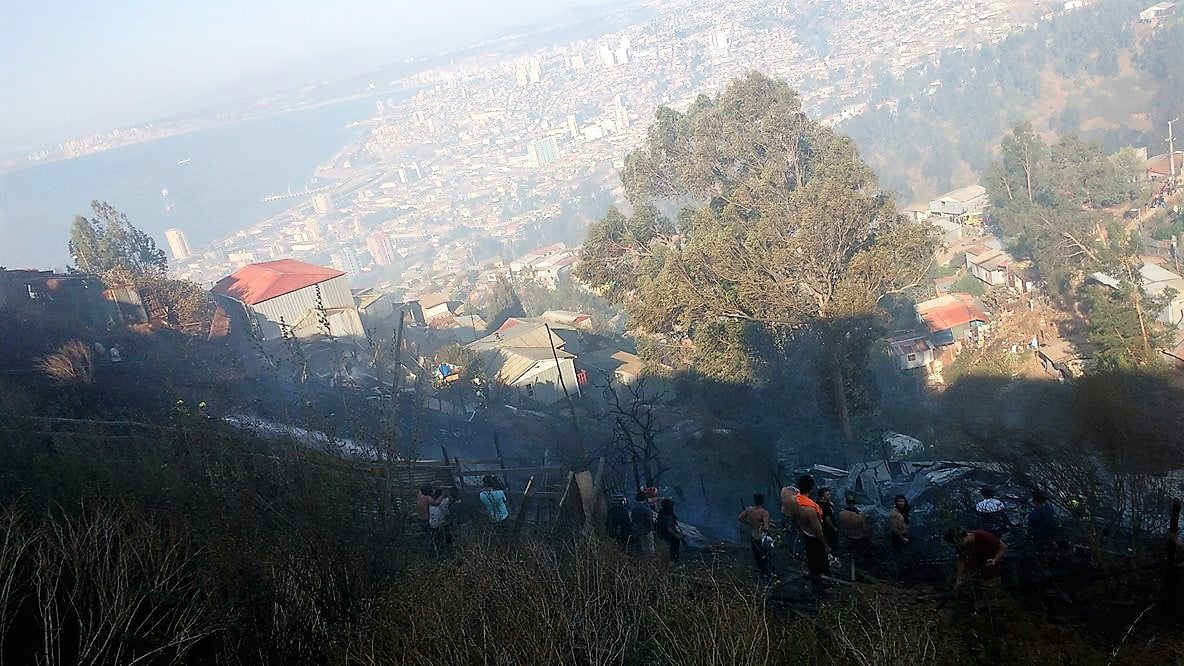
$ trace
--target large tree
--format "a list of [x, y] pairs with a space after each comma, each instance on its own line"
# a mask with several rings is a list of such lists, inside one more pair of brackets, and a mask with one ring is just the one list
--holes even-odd
[[1140, 270], [1143, 265], [1141, 243], [1136, 233], [1125, 233], [1115, 223], [1107, 230], [1107, 240], [1096, 254], [1099, 268], [1113, 279], [1114, 286], [1087, 285], [1085, 302], [1089, 309], [1087, 334], [1090, 341], [1097, 348], [1095, 359], [1098, 369], [1106, 371], [1125, 371], [1162, 367], [1163, 358], [1159, 351], [1170, 343], [1171, 337], [1156, 318], [1175, 294], [1173, 289], [1154, 297], [1146, 292]]
[[96, 274], [119, 268], [138, 273], [154, 272], [162, 275], [167, 269], [167, 260], [163, 251], [157, 248], [152, 237], [131, 224], [126, 215], [118, 211], [108, 203], [94, 200], [91, 205], [94, 215], [91, 219], [80, 215], [75, 217], [71, 231], [69, 250], [75, 266], [79, 270]]
[[208, 330], [214, 307], [207, 291], [194, 282], [169, 278], [167, 274], [167, 262], [164, 252], [157, 248], [151, 236], [134, 226], [125, 215], [106, 202], [93, 201], [94, 218], [76, 216], [71, 231], [69, 250], [77, 270], [98, 275], [109, 286], [133, 286], [139, 291], [152, 318], [174, 328], [203, 334]]
[[1028, 122], [1020, 122], [1002, 139], [1000, 155], [987, 172], [987, 188], [993, 208], [992, 216], [1012, 251], [1020, 256], [1032, 259], [1048, 284], [1056, 291], [1064, 292], [1089, 268], [1097, 266], [1103, 220], [1108, 216], [1101, 209], [1128, 200], [1136, 190], [1130, 187], [1129, 156], [1106, 157], [1097, 143], [1084, 141], [1071, 133], [1050, 146], [1043, 141]]
[[[930, 228], [904, 221], [851, 141], [806, 116], [796, 93], [786, 84], [755, 73], [733, 82], [716, 98], [701, 97], [684, 113], [661, 107], [643, 145], [628, 155], [622, 178], [633, 213], [628, 217], [615, 208], [589, 230], [578, 275], [616, 303], [624, 303], [635, 327], [676, 340], [690, 339], [696, 352], [704, 346], [727, 351], [734, 359], [710, 364], [700, 357], [695, 369], [718, 381], [761, 383], [760, 368], [776, 367], [767, 354], [787, 341], [812, 335], [824, 353], [819, 356], [841, 430], [850, 439], [849, 381], [866, 355], [880, 300], [919, 283], [930, 265], [934, 243]], [[681, 207], [674, 220], [661, 211]]]

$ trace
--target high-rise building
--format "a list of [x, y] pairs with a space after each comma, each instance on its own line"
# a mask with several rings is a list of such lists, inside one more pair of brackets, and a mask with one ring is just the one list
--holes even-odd
[[578, 53], [573, 53], [568, 58], [568, 66], [573, 70], [580, 70], [586, 67], [583, 55]]
[[166, 241], [175, 260], [183, 260], [189, 258], [192, 254], [184, 232], [177, 228], [170, 228], [165, 231]]
[[537, 59], [533, 59], [528, 66], [528, 78], [530, 83], [536, 84], [541, 82], [541, 62]]
[[613, 49], [608, 44], [601, 44], [597, 46], [597, 55], [600, 65], [604, 67], [611, 67], [615, 65]]
[[388, 235], [384, 232], [377, 232], [367, 237], [366, 241], [368, 249], [376, 264], [380, 266], [388, 266], [394, 264], [394, 248]]
[[726, 51], [730, 46], [731, 31], [726, 29], [718, 29], [711, 32], [709, 36], [709, 43], [710, 47], [713, 51], [720, 52]]
[[578, 139], [579, 135], [579, 131], [576, 117], [573, 113], [567, 116], [566, 123], [566, 128], [568, 133], [572, 139]]
[[621, 95], [616, 95], [614, 101], [614, 119], [618, 132], [629, 126], [629, 122], [628, 113]]
[[305, 222], [305, 235], [308, 241], [318, 241], [322, 240], [321, 226], [319, 220], [315, 218], [308, 218]]
[[615, 64], [620, 65], [628, 64], [629, 60], [629, 52], [631, 47], [631, 43], [628, 37], [623, 37], [620, 41], [617, 49], [614, 55], [614, 60]]
[[334, 207], [330, 198], [327, 194], [321, 194], [314, 196], [314, 207], [317, 214], [322, 215], [328, 214], [334, 211]]
[[345, 273], [351, 278], [358, 276], [361, 272], [355, 251], [351, 248], [343, 248], [339, 253], [334, 253], [330, 255], [330, 262], [333, 267]]
[[520, 87], [528, 85], [529, 81], [527, 67], [525, 64], [518, 64], [515, 68], [515, 73], [516, 85]]
[[554, 162], [558, 157], [558, 145], [555, 137], [548, 137], [530, 142], [528, 146], [528, 157], [530, 164], [533, 168], [540, 168]]

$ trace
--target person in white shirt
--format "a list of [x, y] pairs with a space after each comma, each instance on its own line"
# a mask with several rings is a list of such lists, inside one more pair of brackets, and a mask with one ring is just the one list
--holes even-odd
[[454, 499], [452, 491], [445, 496], [442, 489], [436, 489], [433, 499], [435, 503], [431, 504], [428, 509], [429, 513], [428, 526], [431, 532], [433, 543], [438, 550], [441, 546], [452, 546], [451, 524], [449, 518], [449, 511]]

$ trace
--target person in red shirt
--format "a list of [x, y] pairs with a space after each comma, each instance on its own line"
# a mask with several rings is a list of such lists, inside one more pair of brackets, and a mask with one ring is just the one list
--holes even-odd
[[952, 529], [945, 534], [945, 540], [956, 548], [958, 555], [955, 589], [957, 591], [968, 578], [980, 584], [994, 585], [999, 582], [1001, 575], [1000, 562], [1007, 549], [1007, 545], [996, 535], [986, 530], [961, 531]]

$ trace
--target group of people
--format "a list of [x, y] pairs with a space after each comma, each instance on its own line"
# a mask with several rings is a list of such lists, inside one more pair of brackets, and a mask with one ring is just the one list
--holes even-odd
[[[836, 511], [830, 489], [817, 487], [814, 477], [805, 475], [781, 491], [781, 532], [791, 549], [802, 548], [812, 586], [819, 592], [827, 587], [825, 579], [835, 559], [833, 555], [842, 544], [853, 565], [866, 566], [880, 561], [880, 550], [874, 545], [872, 529], [859, 508], [855, 494], [846, 494], [844, 507]], [[957, 555], [956, 590], [968, 582], [995, 584], [1001, 576], [1001, 561], [1008, 549], [1003, 537], [1013, 528], [1004, 503], [990, 486], [983, 486], [974, 508], [977, 523], [973, 528], [949, 530], [944, 539], [955, 548]], [[748, 530], [753, 557], [762, 578], [773, 577], [771, 558], [776, 541], [764, 495], [753, 495], [753, 501], [737, 518]], [[1057, 537], [1058, 523], [1055, 511], [1046, 494], [1038, 490], [1032, 494], [1033, 508], [1027, 518], [1028, 543], [1038, 552], [1052, 548]], [[887, 520], [889, 546], [897, 561], [902, 561], [911, 544], [910, 523], [911, 506], [906, 496], [896, 495]]]
[[[798, 479], [796, 486], [786, 486], [781, 492], [782, 530], [787, 539], [800, 544], [804, 552], [812, 585], [818, 592], [826, 588], [824, 577], [828, 574], [833, 551], [839, 540], [840, 522], [849, 523], [836, 513], [829, 489], [817, 489], [813, 476], [805, 475]], [[765, 497], [758, 493], [753, 495], [753, 503], [740, 513], [737, 520], [748, 527], [754, 560], [763, 578], [769, 578], [773, 575], [771, 557], [776, 540], [772, 534], [770, 514], [764, 505]], [[849, 524], [843, 529], [864, 538], [862, 529]]]
[[[460, 500], [456, 486], [436, 487], [430, 483], [425, 483], [420, 487], [416, 502], [415, 514], [423, 533], [428, 536], [434, 550], [451, 545], [453, 536], [452, 528], [454, 523], [452, 512]], [[505, 523], [509, 517], [509, 503], [503, 486], [497, 477], [490, 475], [483, 477], [483, 486], [478, 495], [485, 516], [491, 525], [499, 526]]]
[[438, 488], [429, 483], [424, 483], [420, 488], [416, 501], [416, 517], [420, 524], [421, 530], [430, 537], [430, 542], [435, 549], [452, 544], [452, 522], [450, 518], [450, 511], [458, 498], [455, 487], [449, 487], [446, 492], [444, 488]]
[[660, 539], [666, 544], [671, 562], [678, 562], [682, 544], [685, 538], [682, 528], [675, 513], [675, 506], [672, 499], [660, 497], [656, 485], [647, 481], [636, 494], [633, 501], [627, 503], [624, 496], [616, 496], [610, 504], [606, 519], [606, 530], [609, 536], [616, 540], [621, 549], [639, 557], [648, 558], [656, 556], [656, 539]]

